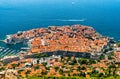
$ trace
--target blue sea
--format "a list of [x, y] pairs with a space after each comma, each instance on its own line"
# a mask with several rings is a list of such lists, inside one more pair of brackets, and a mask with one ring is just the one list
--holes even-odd
[[[116, 41], [120, 39], [120, 0], [0, 0], [0, 39], [4, 39], [7, 34], [12, 34], [17, 32], [18, 31], [22, 31], [31, 29], [36, 28], [41, 28], [53, 25], [59, 26], [62, 25], [70, 25], [79, 24], [86, 25], [94, 27], [94, 29], [105, 36], [114, 37]], [[0, 43], [0, 46], [9, 47], [2, 43]], [[15, 48], [19, 48], [20, 44], [19, 46]], [[14, 48], [13, 46], [12, 48]]]

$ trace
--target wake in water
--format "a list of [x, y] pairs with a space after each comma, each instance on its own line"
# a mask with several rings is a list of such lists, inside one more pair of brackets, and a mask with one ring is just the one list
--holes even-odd
[[87, 20], [85, 19], [57, 19], [57, 21], [62, 21], [75, 22], [83, 22]]
[[[44, 20], [45, 21], [83, 22], [86, 21], [86, 19], [46, 19], [46, 20]], [[43, 20], [42, 21], [43, 21]]]

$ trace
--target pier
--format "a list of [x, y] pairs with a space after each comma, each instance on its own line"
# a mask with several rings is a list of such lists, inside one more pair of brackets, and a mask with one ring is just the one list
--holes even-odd
[[4, 40], [0, 40], [0, 42], [6, 43], [5, 42]]
[[30, 48], [28, 47], [22, 47], [21, 50], [30, 50]]

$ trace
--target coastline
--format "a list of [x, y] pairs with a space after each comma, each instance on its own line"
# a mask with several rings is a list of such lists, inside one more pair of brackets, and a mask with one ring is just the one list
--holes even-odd
[[[49, 29], [50, 27], [52, 32], [52, 28], [54, 31], [55, 27], [57, 30], [57, 28], [61, 28], [64, 27], [65, 28], [66, 27], [67, 29], [68, 25], [67, 28], [64, 24], [64, 26], [49, 26], [46, 28], [35, 28], [30, 30], [24, 31], [18, 31], [18, 32], [14, 34], [9, 34], [5, 36], [7, 37], [1, 40], [0, 41], [1, 46], [0, 44], [0, 46], [3, 47], [5, 47], [7, 49], [8, 48], [16, 50], [21, 50], [19, 51], [23, 50], [20, 48], [25, 47], [23, 43], [24, 43], [24, 41], [28, 42], [27, 45], [31, 47], [29, 44], [31, 39], [31, 43], [33, 38], [34, 40], [34, 36], [30, 37], [24, 37], [26, 38], [22, 37], [24, 38], [18, 38], [20, 37], [15, 38], [14, 36], [20, 35], [25, 33], [26, 34], [28, 32], [34, 31], [37, 30], [35, 31], [39, 30], [44, 33], [45, 33], [46, 29], [51, 30]], [[98, 37], [102, 38], [106, 38], [110, 41], [115, 42], [113, 37], [105, 36], [101, 34], [96, 31], [96, 33], [98, 36]], [[70, 26], [69, 24], [69, 27], [75, 26], [76, 27], [80, 26], [81, 27], [85, 27], [89, 29], [89, 30], [92, 29], [95, 31], [93, 27], [84, 25], [81, 25], [77, 24], [79, 25], [74, 25]], [[1, 53], [2, 53], [4, 53], [2, 54], [7, 53], [5, 52], [0, 52]], [[40, 41], [44, 42], [43, 46], [45, 43], [43, 40]], [[21, 44], [23, 45], [18, 45], [18, 44], [22, 43]], [[14, 55], [10, 54], [12, 55], [10, 56], [16, 56]], [[39, 35], [34, 35], [37, 36], [39, 37]], [[17, 44], [19, 47], [15, 47], [17, 46]], [[8, 56], [6, 55], [2, 57]], [[77, 50], [76, 52], [78, 52]], [[15, 41], [12, 41], [13, 40]]]
[[[35, 63], [33, 61], [37, 61], [41, 62], [36, 64], [42, 64], [43, 66], [50, 67], [54, 66], [55, 64], [51, 65], [49, 61], [53, 62], [49, 58], [53, 57], [53, 59], [57, 59], [55, 62], [57, 63], [56, 64], [62, 63], [64, 62], [60, 59], [62, 58], [63, 60], [65, 56], [66, 57], [65, 59], [69, 57], [71, 57], [71, 59], [69, 59], [73, 62], [71, 63], [68, 62], [68, 65], [77, 65], [79, 68], [81, 60], [85, 60], [82, 65], [90, 66], [94, 66], [94, 68], [92, 70], [96, 68], [94, 65], [94, 64], [98, 64], [99, 66], [99, 63], [95, 62], [95, 61], [99, 61], [100, 58], [100, 64], [101, 66], [102, 56], [104, 55], [105, 57], [109, 54], [108, 53], [113, 51], [114, 50], [109, 48], [115, 43], [111, 43], [114, 42], [114, 38], [109, 38], [111, 37], [101, 35], [101, 34], [96, 31], [90, 26], [73, 25], [71, 26], [65, 26], [59, 27], [53, 26], [46, 28], [39, 28], [26, 31], [22, 32], [17, 32], [16, 34], [8, 35], [7, 35], [5, 40], [0, 40], [2, 42], [11, 46], [14, 46], [22, 42], [26, 41], [28, 46], [29, 43], [30, 45], [28, 51], [25, 52], [24, 50], [19, 52], [17, 55], [14, 54], [10, 56], [3, 56], [3, 58], [1, 58], [1, 61], [3, 61], [3, 64], [8, 65], [9, 63], [12, 65], [11, 63], [15, 64], [24, 61], [22, 62], [26, 61], [25, 66], [27, 67], [27, 65], [26, 64], [33, 63], [33, 68]], [[102, 64], [104, 63], [103, 67], [103, 68], [106, 67], [107, 69], [106, 59], [107, 61], [111, 61], [106, 58], [105, 59], [105, 61], [106, 62], [102, 62]], [[89, 62], [92, 64], [85, 64], [85, 61], [88, 62]], [[20, 69], [23, 67], [17, 67], [19, 66], [15, 67]], [[93, 62], [91, 63], [91, 59], [92, 60], [96, 60]], [[28, 63], [27, 59], [31, 61]], [[56, 62], [57, 60], [59, 60], [59, 62]], [[63, 65], [64, 65], [67, 63], [65, 62]], [[43, 63], [46, 63], [44, 66]], [[82, 69], [81, 71], [78, 72], [82, 72]], [[110, 65], [111, 62], [109, 62]], [[80, 59], [80, 63], [79, 61]], [[86, 75], [88, 75], [87, 73]], [[31, 67], [32, 69], [32, 66]]]

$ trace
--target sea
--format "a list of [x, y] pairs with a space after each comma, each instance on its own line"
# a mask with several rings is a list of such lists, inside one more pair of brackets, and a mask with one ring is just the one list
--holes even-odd
[[[56, 26], [71, 25], [78, 24], [85, 25], [93, 27], [96, 31], [105, 36], [114, 37], [114, 38], [117, 42], [120, 38], [120, 0], [0, 0], [0, 40], [1, 40], [5, 39], [6, 35], [11, 34], [13, 34], [19, 31], [23, 31], [32, 29], [37, 28], [44, 28], [50, 26]], [[15, 45], [10, 46], [0, 42], [0, 47], [3, 47], [6, 51], [6, 47], [7, 49], [13, 51], [11, 50], [19, 51], [21, 47], [23, 47], [25, 46], [21, 44]], [[5, 52], [3, 49], [1, 52], [0, 50], [0, 55], [3, 54], [3, 50]]]

